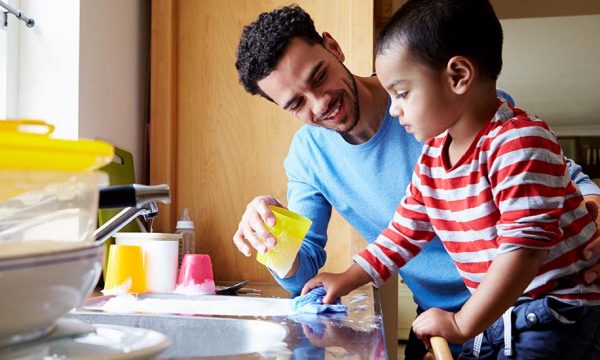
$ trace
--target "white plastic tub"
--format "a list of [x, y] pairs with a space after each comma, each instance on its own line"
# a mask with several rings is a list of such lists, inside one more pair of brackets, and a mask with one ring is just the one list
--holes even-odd
[[178, 270], [178, 255], [182, 238], [182, 234], [158, 233], [118, 233], [114, 235], [116, 244], [121, 245], [134, 245], [142, 247], [144, 255], [144, 270], [146, 277], [146, 285], [149, 292], [158, 293], [165, 293], [173, 291], [175, 288]]

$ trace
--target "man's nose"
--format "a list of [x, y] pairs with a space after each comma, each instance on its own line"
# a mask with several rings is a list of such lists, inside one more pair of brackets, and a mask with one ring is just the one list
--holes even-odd
[[312, 106], [313, 113], [317, 116], [321, 116], [325, 114], [329, 108], [331, 100], [330, 96], [324, 93], [314, 93], [311, 100], [313, 105]]

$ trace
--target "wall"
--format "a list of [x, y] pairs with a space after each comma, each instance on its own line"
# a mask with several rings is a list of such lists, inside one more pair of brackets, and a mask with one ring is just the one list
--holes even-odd
[[[600, 81], [600, 1], [575, 0], [567, 2], [560, 0], [491, 0], [496, 12], [501, 21], [504, 33], [503, 69], [498, 82], [498, 86], [508, 91], [515, 98], [517, 105], [544, 118], [558, 136], [600, 136]], [[405, 2], [404, 0], [380, 0], [383, 11], [382, 17], [389, 16]]]
[[[600, 14], [600, 1], [580, 0], [572, 0], [568, 1], [560, 0], [490, 0], [498, 17], [502, 19], [515, 18], [550, 17]], [[404, 4], [407, 0], [376, 0], [376, 4], [382, 8], [384, 17], [388, 16]]]
[[55, 137], [74, 139], [81, 137], [102, 139], [133, 153], [136, 166], [137, 182], [146, 182], [144, 166], [144, 128], [146, 116], [146, 89], [148, 80], [150, 3], [140, 0], [119, 1], [115, 0], [93, 1], [65, 0], [52, 2], [32, 0], [20, 0], [20, 9], [36, 21], [35, 27], [30, 29], [21, 24], [19, 35], [18, 105], [11, 117], [43, 119], [56, 125]]
[[547, 120], [558, 135], [600, 135], [600, 60], [600, 15], [555, 17], [524, 19], [511, 19], [501, 20], [505, 38], [503, 55], [504, 65], [498, 84], [509, 91], [516, 99], [517, 105], [537, 114]]
[[[0, 33], [0, 119], [8, 118], [9, 114], [14, 114], [16, 108], [18, 73], [17, 67], [19, 50], [18, 47], [18, 36], [20, 28], [23, 23], [13, 18], [7, 19], [7, 26]], [[13, 7], [17, 6], [18, 0], [4, 1]], [[9, 57], [9, 53], [14, 55]]]
[[6, 115], [17, 118], [27, 118], [42, 119], [56, 125], [55, 137], [74, 139], [78, 137], [78, 84], [79, 22], [79, 0], [66, 0], [55, 2], [28, 0], [21, 0], [19, 9], [37, 22], [33, 28], [27, 28], [24, 23], [19, 22], [18, 86], [15, 112]]
[[107, 140], [115, 145], [133, 153], [136, 173], [136, 181], [145, 183], [147, 178], [143, 169], [144, 165], [144, 131], [147, 117], [146, 110], [149, 57], [150, 2], [141, 0], [104, 0], [102, 1], [81, 1], [80, 17], [79, 110], [79, 136]]

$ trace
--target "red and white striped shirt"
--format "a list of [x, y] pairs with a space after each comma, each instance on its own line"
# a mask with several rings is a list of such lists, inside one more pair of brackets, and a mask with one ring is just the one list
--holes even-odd
[[450, 167], [444, 154], [448, 143], [446, 133], [430, 140], [425, 144], [405, 197], [400, 203], [389, 225], [372, 244], [353, 258], [371, 277], [377, 286], [418, 253], [437, 234], [456, 265], [468, 289], [473, 293], [482, 280], [496, 255], [520, 248], [549, 249], [549, 255], [536, 276], [526, 290], [524, 296], [534, 298], [548, 295], [572, 303], [600, 304], [600, 286], [584, 284], [582, 271], [597, 263], [597, 257], [584, 261], [582, 248], [593, 238], [596, 228], [585, 207], [583, 199], [577, 187], [570, 179], [561, 149], [554, 135], [542, 120], [502, 102], [493, 118], [487, 122], [462, 158]]

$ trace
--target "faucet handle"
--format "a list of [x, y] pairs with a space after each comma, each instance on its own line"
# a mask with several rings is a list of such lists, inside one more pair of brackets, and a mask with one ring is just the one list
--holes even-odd
[[166, 204], [170, 203], [170, 189], [168, 184], [164, 184], [151, 186], [136, 184], [131, 184], [129, 185], [111, 186], [100, 189], [99, 194], [99, 208], [102, 209], [119, 208], [134, 207], [140, 208], [144, 205], [153, 201], [159, 201]]
[[159, 211], [157, 202], [155, 201], [150, 201], [148, 202], [139, 208], [144, 210], [139, 213], [143, 216], [145, 221], [147, 222], [151, 219], [157, 216]]
[[[142, 205], [150, 202], [154, 202], [158, 201], [165, 204], [170, 204], [170, 188], [168, 184], [153, 185], [151, 186], [145, 185], [133, 184], [134, 189], [135, 189], [137, 204], [138, 207]], [[156, 203], [154, 205], [156, 208]]]

